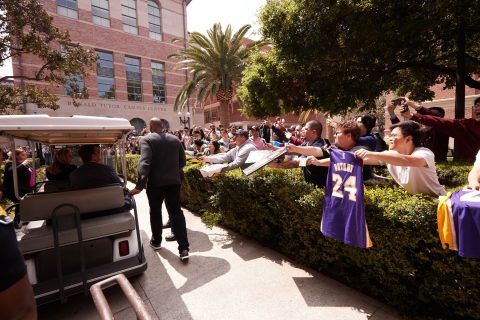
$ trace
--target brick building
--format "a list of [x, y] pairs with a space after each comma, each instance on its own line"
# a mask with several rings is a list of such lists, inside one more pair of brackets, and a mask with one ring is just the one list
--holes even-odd
[[[148, 122], [149, 118], [156, 117], [167, 120], [172, 131], [182, 127], [177, 113], [173, 111], [173, 105], [177, 91], [185, 83], [187, 75], [184, 71], [174, 69], [175, 62], [167, 59], [168, 55], [182, 48], [183, 42], [172, 43], [173, 39], [185, 39], [187, 34], [186, 29], [186, 7], [191, 0], [38, 0], [53, 18], [53, 24], [63, 30], [68, 30], [73, 43], [95, 50], [99, 58], [93, 70], [89, 70], [86, 79], [80, 79], [79, 84], [88, 88], [90, 99], [82, 100], [79, 107], [74, 107], [70, 97], [66, 96], [66, 89], [62, 87], [52, 88], [53, 92], [60, 96], [59, 110], [39, 109], [34, 105], [28, 104], [23, 111], [28, 114], [40, 113], [58, 116], [83, 115], [121, 117], [126, 118], [140, 131]], [[13, 61], [13, 70], [15, 75], [33, 73], [42, 64], [36, 57], [25, 55]], [[203, 124], [203, 112], [197, 112], [192, 122]], [[16, 81], [15, 85], [20, 85], [20, 81]]]

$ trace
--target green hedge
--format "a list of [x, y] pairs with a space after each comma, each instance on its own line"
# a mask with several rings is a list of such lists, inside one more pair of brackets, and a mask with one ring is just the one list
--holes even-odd
[[[454, 252], [441, 249], [438, 237], [436, 219], [437, 198], [419, 195], [412, 196], [396, 186], [390, 187], [368, 186], [365, 191], [365, 202], [368, 227], [374, 246], [369, 249], [357, 249], [323, 236], [320, 230], [324, 193], [303, 181], [299, 170], [281, 170], [265, 169], [246, 178], [237, 170], [209, 180], [203, 179], [196, 168], [187, 168], [182, 189], [182, 201], [184, 206], [193, 211], [202, 214], [202, 218], [209, 224], [219, 223], [242, 234], [251, 237], [302, 264], [311, 267], [394, 307], [407, 317], [427, 319], [480, 319], [480, 261], [473, 259], [462, 259]], [[455, 165], [450, 164], [438, 165], [439, 176], [449, 189], [456, 188], [466, 183], [466, 174], [471, 166], [463, 164]]]

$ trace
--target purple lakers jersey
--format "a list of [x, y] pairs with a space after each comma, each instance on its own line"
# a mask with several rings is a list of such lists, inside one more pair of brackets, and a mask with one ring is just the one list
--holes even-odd
[[337, 149], [331, 150], [331, 156], [325, 191], [325, 195], [321, 228], [322, 233], [328, 237], [334, 238], [350, 245], [363, 248], [367, 248], [372, 246], [369, 236], [365, 216], [363, 176], [362, 171], [362, 160], [356, 157], [352, 152], [348, 152]]
[[438, 229], [441, 242], [443, 246], [453, 250], [457, 250], [461, 257], [472, 258], [480, 258], [480, 191], [466, 190], [462, 190], [452, 194], [451, 196], [440, 197], [440, 200], [437, 213], [438, 223]]

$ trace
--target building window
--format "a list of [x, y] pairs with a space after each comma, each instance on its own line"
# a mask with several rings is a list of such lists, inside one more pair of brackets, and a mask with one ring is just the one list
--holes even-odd
[[211, 123], [219, 120], [218, 113], [218, 108], [212, 108], [204, 111], [204, 119], [205, 123]]
[[110, 27], [109, 12], [109, 4], [108, 0], [92, 0], [92, 15], [93, 23], [104, 27]]
[[78, 12], [77, 1], [75, 0], [58, 0], [56, 1], [57, 5], [57, 14], [68, 17], [78, 19]]
[[160, 9], [158, 5], [155, 1], [149, 0], [148, 3], [148, 12], [149, 30], [149, 34], [150, 38], [161, 41], [162, 40], [161, 29], [161, 22]]
[[114, 71], [113, 58], [113, 54], [111, 53], [100, 51], [95, 51], [99, 57], [96, 64], [97, 70], [98, 95], [100, 98], [113, 99], [115, 98]]
[[65, 80], [66, 81], [64, 85], [64, 94], [67, 95], [72, 95], [75, 93], [79, 94], [80, 93], [84, 90], [84, 82], [83, 77], [80, 73], [79, 75], [66, 77]]
[[128, 101], [142, 101], [141, 75], [140, 63], [140, 59], [136, 58], [129, 57], [125, 57], [126, 71], [127, 87]]
[[138, 34], [137, 22], [136, 11], [136, 1], [134, 0], [122, 0], [122, 15], [123, 29], [126, 33], [127, 32], [135, 34]]
[[164, 65], [163, 63], [155, 62], [151, 62], [152, 75], [153, 93], [153, 102], [156, 103], [165, 103], [166, 101], [165, 84], [165, 76]]
[[[84, 84], [83, 75], [80, 73], [76, 75], [65, 76], [64, 79], [65, 80], [64, 85], [64, 95], [68, 95], [75, 96], [82, 93], [85, 88]], [[69, 51], [75, 49], [76, 45], [69, 44], [71, 45], [60, 45], [60, 53], [62, 57], [68, 56]]]

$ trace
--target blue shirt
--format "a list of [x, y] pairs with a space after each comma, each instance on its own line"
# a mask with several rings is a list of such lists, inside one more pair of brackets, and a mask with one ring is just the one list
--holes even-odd
[[358, 140], [356, 146], [363, 146], [367, 147], [367, 149], [371, 151], [375, 151], [377, 146], [377, 141], [374, 135], [370, 134], [369, 135], [361, 136]]

